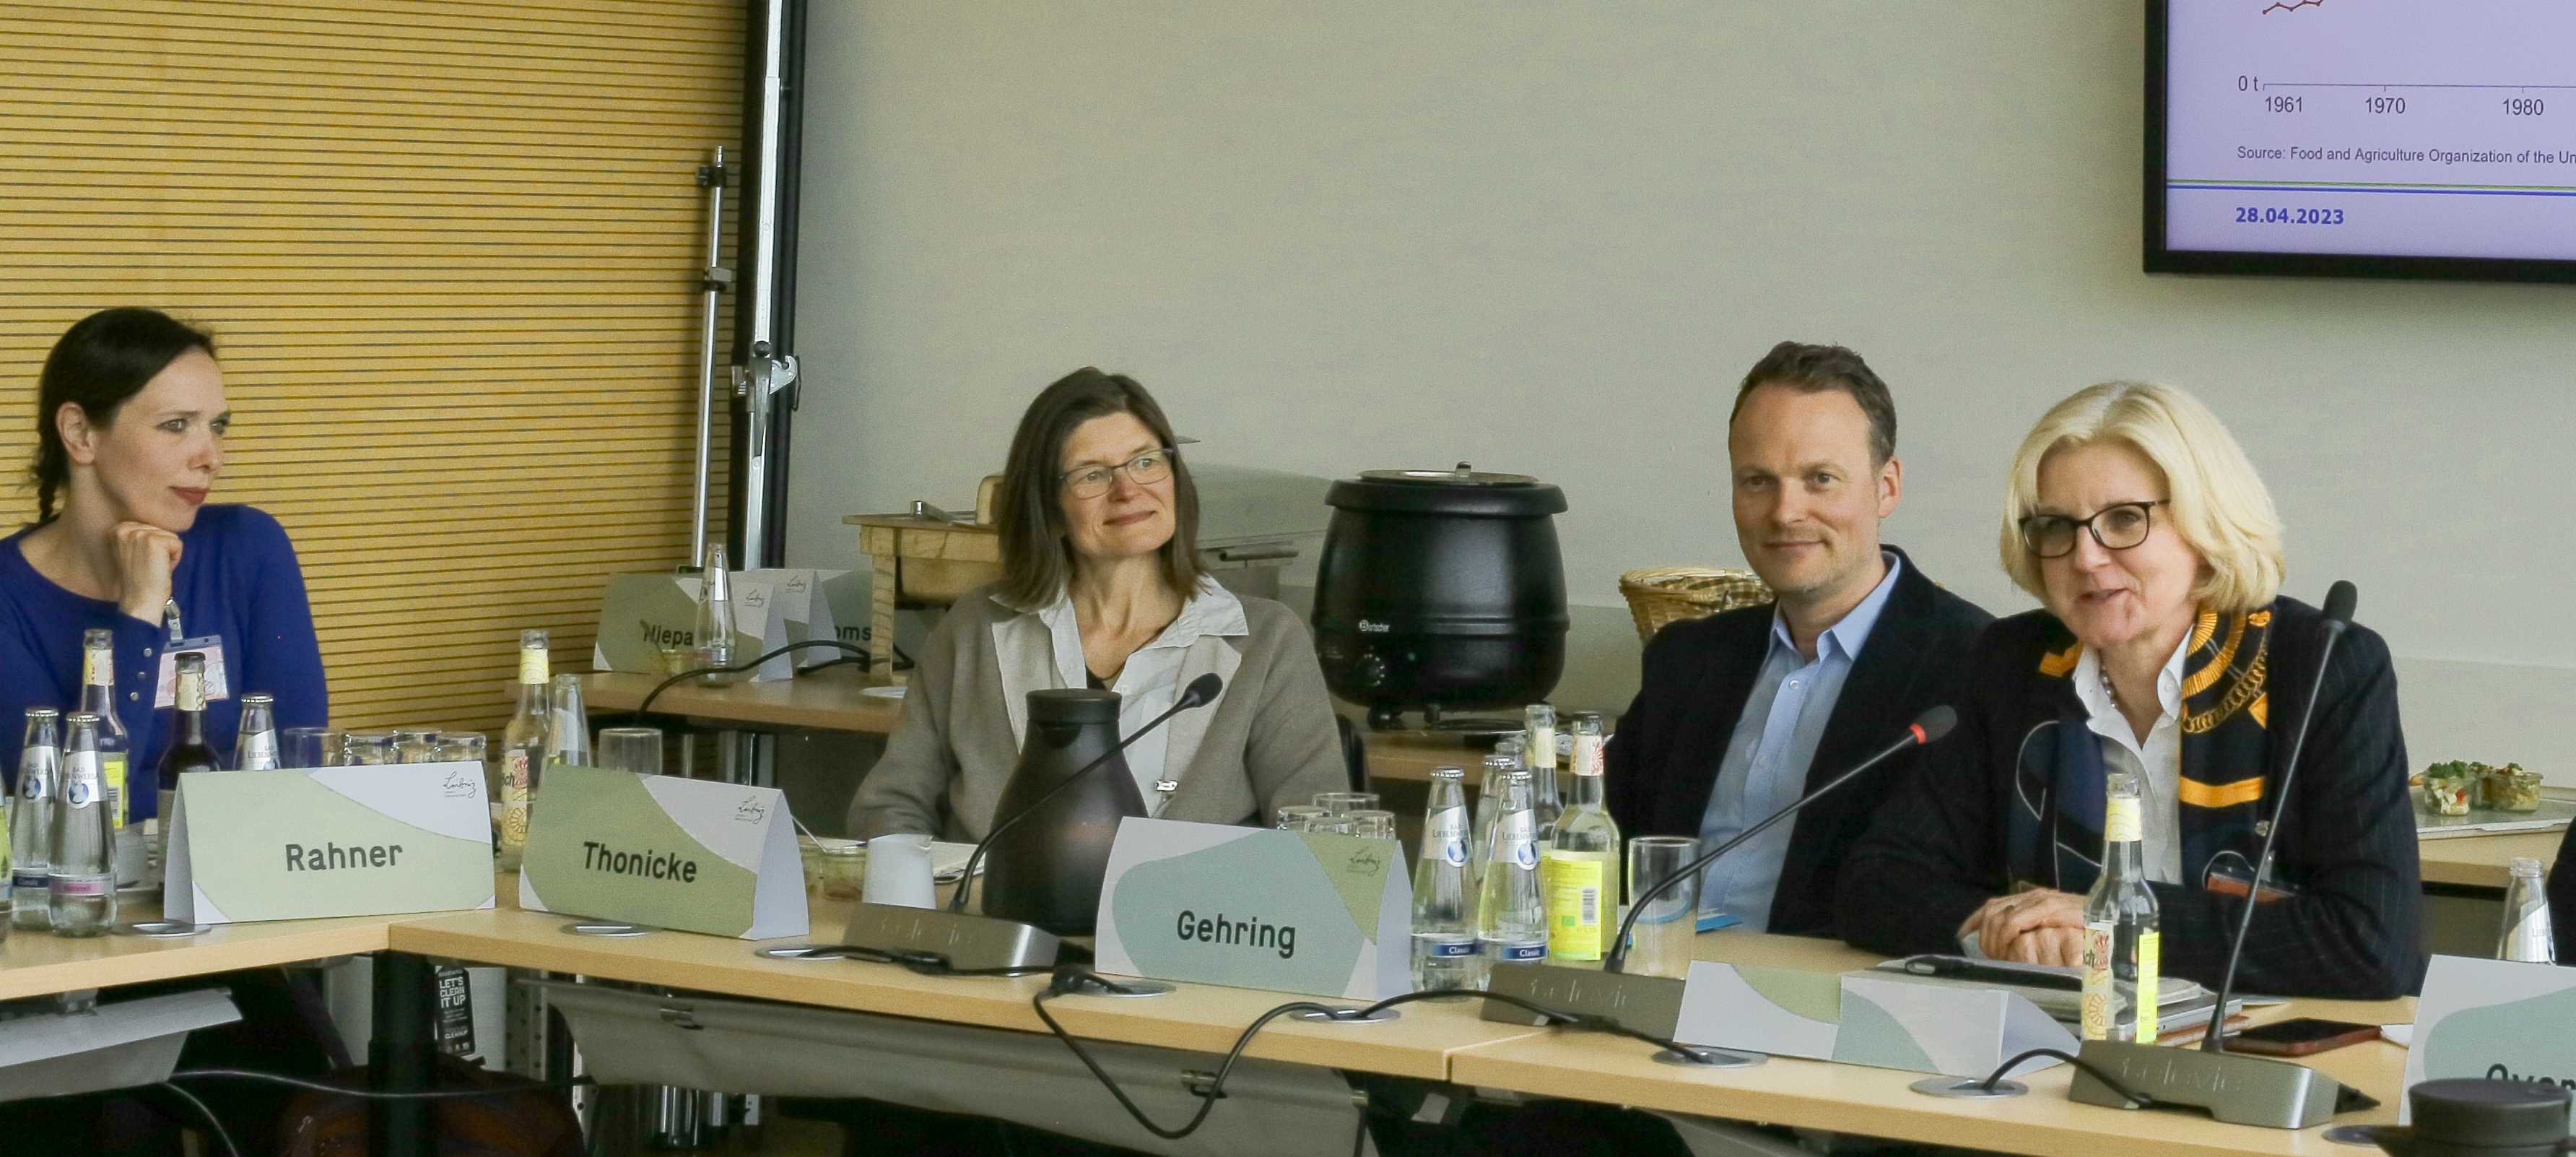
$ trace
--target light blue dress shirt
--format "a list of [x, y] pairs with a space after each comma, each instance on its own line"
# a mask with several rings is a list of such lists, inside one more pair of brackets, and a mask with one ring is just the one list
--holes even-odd
[[[1818, 639], [1814, 661], [1802, 658], [1784, 621], [1776, 613], [1765, 659], [1730, 739], [1699, 831], [1704, 852], [1797, 800], [1804, 790], [1811, 762], [1852, 667], [1885, 607], [1902, 565], [1897, 555], [1883, 553], [1888, 572], [1870, 594]], [[1795, 824], [1780, 823], [1707, 868], [1703, 877], [1700, 908], [1736, 915], [1750, 931], [1765, 931]]]

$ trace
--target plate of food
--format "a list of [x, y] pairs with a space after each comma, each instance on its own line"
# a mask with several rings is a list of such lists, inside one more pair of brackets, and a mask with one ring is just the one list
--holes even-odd
[[2465, 759], [2434, 763], [2408, 781], [2416, 809], [2419, 832], [2458, 828], [2464, 832], [2564, 826], [2576, 813], [2576, 802], [2548, 798], [2542, 791], [2542, 775], [2511, 762], [2500, 766]]

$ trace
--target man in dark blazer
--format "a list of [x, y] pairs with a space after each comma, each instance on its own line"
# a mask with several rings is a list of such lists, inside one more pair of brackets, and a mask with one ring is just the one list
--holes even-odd
[[[1640, 691], [1607, 746], [1607, 801], [1623, 834], [1696, 836], [1711, 848], [1891, 743], [1922, 710], [1949, 701], [1973, 638], [1992, 616], [1940, 587], [1903, 553], [1878, 541], [1879, 523], [1897, 509], [1904, 479], [1895, 452], [1895, 413], [1887, 388], [1859, 356], [1846, 348], [1782, 342], [1744, 376], [1730, 417], [1729, 448], [1733, 517], [1743, 554], [1774, 594], [1774, 602], [1666, 627], [1645, 648]], [[1754, 930], [1821, 936], [1837, 935], [1833, 898], [1843, 855], [1866, 830], [1889, 789], [1916, 764], [1907, 753], [1731, 852], [1704, 876], [1701, 908], [1738, 915]]]

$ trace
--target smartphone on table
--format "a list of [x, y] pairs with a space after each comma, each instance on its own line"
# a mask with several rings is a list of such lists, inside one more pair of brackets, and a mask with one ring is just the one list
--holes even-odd
[[2224, 1038], [2226, 1051], [2260, 1055], [2296, 1057], [2309, 1055], [2377, 1038], [2380, 1026], [2313, 1018], [2294, 1018], [2232, 1032]]

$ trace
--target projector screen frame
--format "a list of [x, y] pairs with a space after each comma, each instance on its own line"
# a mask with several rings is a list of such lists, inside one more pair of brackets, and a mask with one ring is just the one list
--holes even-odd
[[2219, 250], [2177, 250], [2167, 246], [2168, 64], [2171, 0], [2146, 0], [2143, 198], [2143, 271], [2150, 274], [2203, 274], [2547, 283], [2576, 283], [2576, 260], [2289, 253]]

